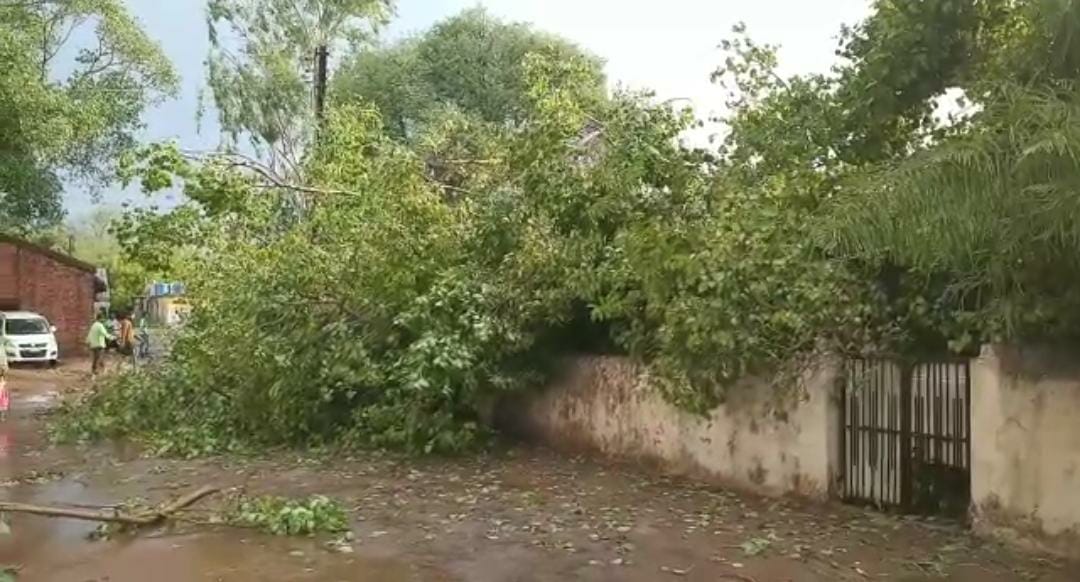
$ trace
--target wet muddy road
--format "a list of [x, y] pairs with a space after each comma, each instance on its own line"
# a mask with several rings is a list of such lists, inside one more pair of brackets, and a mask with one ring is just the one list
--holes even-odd
[[[19, 514], [5, 516], [10, 533], [0, 535], [0, 567], [19, 567], [19, 581], [373, 581], [690, 581], [811, 582], [868, 580], [992, 582], [1020, 580], [1074, 582], [1080, 579], [1080, 565], [1024, 554], [972, 538], [956, 525], [890, 517], [840, 505], [821, 506], [790, 499], [761, 498], [660, 477], [632, 467], [562, 457], [540, 450], [512, 449], [486, 456], [455, 460], [410, 460], [378, 455], [314, 458], [282, 453], [259, 459], [218, 459], [191, 461], [143, 458], [131, 447], [113, 445], [88, 448], [49, 447], [40, 415], [61, 391], [78, 388], [85, 381], [78, 370], [16, 371], [12, 377], [14, 416], [0, 427], [0, 499], [46, 505], [106, 505], [138, 499], [154, 504], [204, 484], [282, 495], [328, 494], [351, 507], [354, 541], [346, 546], [328, 544], [329, 538], [278, 538], [247, 530], [182, 522], [140, 533], [91, 542], [94, 523]], [[217, 509], [213, 498], [199, 505], [192, 515], [206, 519]]]

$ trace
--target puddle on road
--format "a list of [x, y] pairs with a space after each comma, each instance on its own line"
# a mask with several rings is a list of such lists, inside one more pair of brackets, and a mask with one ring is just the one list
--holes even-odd
[[[120, 582], [152, 580], [163, 582], [186, 582], [196, 580], [260, 581], [313, 580], [324, 581], [396, 582], [416, 579], [410, 565], [384, 556], [364, 556], [361, 548], [349, 555], [331, 552], [315, 539], [276, 538], [245, 530], [226, 529], [181, 533], [166, 530], [144, 531], [136, 535], [122, 535], [106, 541], [90, 541], [87, 536], [98, 528], [95, 522], [10, 513], [2, 517], [7, 527], [0, 527], [0, 565], [20, 565], [19, 581], [81, 582], [100, 581]], [[103, 506], [122, 501], [108, 486], [87, 485], [78, 474], [41, 482], [17, 482], [35, 471], [48, 470], [52, 465], [38, 461], [44, 446], [41, 422], [34, 415], [52, 405], [61, 396], [56, 382], [16, 371], [12, 379], [12, 416], [0, 425], [0, 500], [41, 505]], [[121, 446], [109, 450], [109, 459], [130, 460], [138, 455], [132, 447]], [[85, 453], [75, 450], [54, 449], [51, 455], [60, 461], [84, 458]]]
[[[179, 533], [166, 527], [141, 531], [137, 535], [121, 534], [107, 540], [91, 541], [88, 537], [98, 526], [94, 522], [20, 514], [8, 514], [5, 519], [9, 532], [0, 536], [0, 564], [21, 564], [19, 580], [60, 582], [125, 581], [185, 582], [199, 580], [223, 580], [240, 582], [309, 580], [318, 581], [401, 582], [417, 579], [410, 565], [387, 557], [363, 555], [361, 546], [354, 555], [333, 552], [322, 545], [325, 539], [285, 538], [262, 535], [251, 531], [226, 528]], [[31, 504], [64, 506], [72, 504], [102, 506], [119, 500], [69, 477], [46, 483], [13, 486], [0, 489], [0, 498]], [[0, 461], [0, 465], [10, 464], [10, 458]]]
[[[176, 533], [168, 529], [146, 530], [134, 535], [120, 535], [108, 540], [91, 541], [88, 537], [98, 526], [94, 522], [20, 514], [6, 514], [7, 535], [0, 535], [0, 565], [21, 564], [20, 581], [45, 580], [55, 582], [126, 581], [185, 582], [199, 580], [223, 580], [240, 582], [309, 580], [314, 581], [402, 582], [418, 579], [409, 564], [385, 557], [363, 555], [363, 547], [357, 547], [357, 553], [347, 555], [331, 551], [322, 545], [323, 539], [281, 538], [228, 528], [182, 533]], [[42, 505], [72, 505], [102, 506], [121, 501], [107, 491], [95, 489], [70, 476], [59, 480], [36, 484], [21, 484], [0, 488], [0, 499]], [[0, 471], [9, 474], [17, 456], [0, 458]]]
[[[187, 582], [196, 580], [261, 581], [310, 580], [314, 581], [403, 582], [414, 578], [408, 565], [390, 559], [330, 554], [315, 541], [242, 536], [233, 530], [190, 535], [154, 537], [153, 532], [145, 532], [138, 537], [123, 538], [105, 542], [86, 542], [79, 544], [51, 544], [45, 548], [27, 548], [16, 557], [24, 566], [19, 580], [47, 580], [56, 582], [123, 581]], [[0, 548], [0, 561], [4, 561], [4, 551]]]
[[100, 542], [65, 542], [51, 538], [47, 544], [0, 542], [0, 562], [22, 564], [20, 580], [46, 580], [58, 582], [85, 582], [93, 580], [136, 581], [152, 579], [156, 581], [229, 580], [244, 581], [281, 580], [344, 580], [396, 582], [412, 579], [410, 569], [402, 563], [387, 559], [331, 555], [314, 541], [274, 539], [244, 538], [234, 532], [225, 531], [178, 536], [168, 535], [157, 537], [152, 532]]
[[43, 394], [33, 394], [20, 399], [16, 399], [17, 403], [28, 407], [38, 409], [47, 407], [59, 399], [59, 392], [50, 392]]

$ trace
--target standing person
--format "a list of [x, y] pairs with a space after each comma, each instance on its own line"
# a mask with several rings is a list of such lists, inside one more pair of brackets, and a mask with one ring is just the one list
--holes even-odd
[[7, 352], [7, 340], [0, 334], [0, 377], [5, 377], [9, 367]]
[[7, 415], [10, 403], [10, 396], [6, 381], [8, 369], [8, 364], [5, 341], [1, 336], [0, 339], [0, 421], [6, 420]]
[[150, 344], [150, 339], [145, 312], [140, 312], [136, 329], [136, 344], [134, 352], [134, 361], [137, 366], [140, 360], [144, 360], [149, 358]]
[[118, 349], [119, 353], [125, 356], [134, 358], [135, 344], [135, 332], [130, 313], [125, 312], [120, 315], [120, 320], [118, 338]]
[[113, 338], [106, 328], [105, 323], [106, 316], [104, 312], [100, 312], [94, 322], [91, 326], [86, 340], [92, 354], [92, 375], [96, 375], [103, 369], [104, 365], [103, 357], [107, 345]]

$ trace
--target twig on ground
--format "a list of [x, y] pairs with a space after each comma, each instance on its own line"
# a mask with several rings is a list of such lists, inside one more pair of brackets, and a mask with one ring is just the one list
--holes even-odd
[[171, 502], [152, 511], [134, 515], [127, 515], [117, 512], [99, 511], [71, 508], [40, 506], [28, 504], [5, 502], [0, 502], [0, 512], [25, 513], [50, 517], [57, 517], [140, 526], [154, 525], [170, 518], [172, 514], [185, 508], [212, 494], [217, 493], [219, 488], [207, 486], [180, 497]]

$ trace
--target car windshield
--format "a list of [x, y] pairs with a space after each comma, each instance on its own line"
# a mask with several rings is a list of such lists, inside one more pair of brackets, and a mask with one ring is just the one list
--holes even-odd
[[9, 318], [5, 320], [5, 335], [12, 336], [44, 334], [49, 333], [49, 327], [47, 322], [42, 318], [20, 319]]

